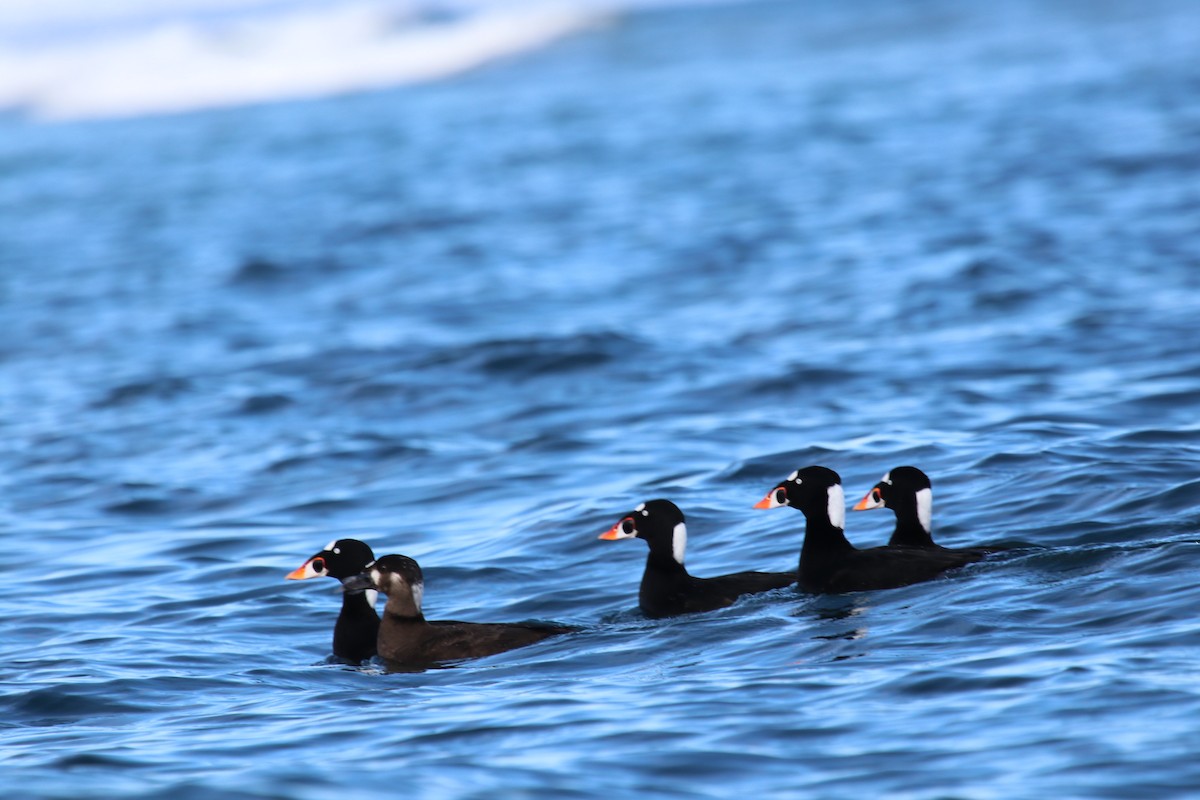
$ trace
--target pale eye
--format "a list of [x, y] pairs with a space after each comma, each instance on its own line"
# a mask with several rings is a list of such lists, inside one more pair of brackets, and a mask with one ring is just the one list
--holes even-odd
[[621, 529], [623, 533], [627, 534], [631, 534], [635, 532], [635, 528], [634, 524], [632, 520], [628, 518], [621, 521]]
[[787, 495], [786, 490], [782, 487], [778, 487], [775, 491], [774, 496], [775, 502], [782, 505], [787, 503]]

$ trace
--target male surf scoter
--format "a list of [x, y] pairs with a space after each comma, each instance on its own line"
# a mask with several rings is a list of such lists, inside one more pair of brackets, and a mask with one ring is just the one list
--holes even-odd
[[[359, 662], [371, 658], [376, 653], [376, 642], [380, 621], [374, 607], [377, 594], [372, 588], [365, 591], [343, 592], [342, 607], [334, 627], [333, 640], [333, 655], [348, 661]], [[353, 539], [340, 539], [332, 542], [285, 577], [291, 580], [302, 580], [317, 577], [326, 576], [341, 580], [358, 574], [375, 559], [371, 548], [363, 542]]]
[[[887, 473], [852, 509], [856, 511], [868, 510], [886, 507], [893, 510], [897, 522], [889, 543], [890, 547], [910, 547], [941, 550], [950, 550], [934, 542], [931, 534], [932, 514], [932, 489], [930, 479], [922, 470], [911, 466], [899, 466]], [[982, 556], [997, 551], [998, 547], [959, 548], [955, 552], [972, 552]]]
[[985, 553], [904, 547], [878, 547], [860, 550], [853, 547], [844, 534], [845, 503], [840, 478], [836, 472], [821, 466], [811, 466], [796, 471], [770, 491], [755, 507], [763, 509], [790, 506], [803, 512], [806, 519], [806, 529], [799, 562], [799, 584], [803, 590], [815, 593], [836, 593], [894, 588], [930, 580], [951, 569], [979, 560]]
[[347, 591], [374, 589], [388, 596], [379, 630], [377, 648], [379, 656], [395, 665], [425, 667], [443, 662], [487, 656], [532, 644], [546, 638], [574, 631], [571, 627], [534, 623], [508, 624], [426, 620], [421, 609], [424, 587], [422, 571], [415, 560], [402, 555], [387, 555], [367, 565], [362, 573], [342, 580]]
[[741, 572], [712, 578], [700, 578], [690, 575], [684, 566], [684, 555], [687, 537], [684, 515], [670, 500], [658, 499], [642, 503], [598, 538], [609, 540], [643, 538], [650, 547], [639, 591], [639, 607], [648, 618], [659, 618], [694, 612], [708, 611], [729, 606], [741, 595], [762, 592], [796, 583], [796, 573]]

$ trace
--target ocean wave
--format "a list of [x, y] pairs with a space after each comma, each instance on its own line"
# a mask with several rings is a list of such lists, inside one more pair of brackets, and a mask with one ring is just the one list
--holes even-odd
[[334, 95], [423, 82], [448, 77], [505, 57], [529, 51], [601, 22], [609, 15], [598, 5], [549, 3], [496, 6], [434, 14], [418, 5], [360, 2], [332, 7], [294, 7], [271, 14], [160, 19], [141, 26], [120, 26], [84, 37], [53, 38], [40, 44], [0, 45], [0, 109], [17, 110], [40, 121], [138, 116]]

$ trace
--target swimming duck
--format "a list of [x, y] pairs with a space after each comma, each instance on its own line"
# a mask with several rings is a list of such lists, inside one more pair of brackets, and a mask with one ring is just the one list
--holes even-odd
[[[353, 662], [360, 662], [375, 656], [379, 617], [374, 608], [377, 594], [373, 589], [363, 591], [343, 592], [342, 607], [334, 627], [333, 638], [333, 654], [339, 658]], [[286, 576], [290, 580], [302, 580], [325, 576], [340, 580], [360, 573], [375, 558], [370, 546], [356, 539], [340, 539], [331, 542]]]
[[425, 667], [443, 662], [487, 656], [532, 644], [549, 637], [571, 632], [576, 629], [567, 626], [535, 623], [478, 623], [451, 621], [426, 621], [422, 611], [424, 585], [423, 574], [416, 561], [406, 556], [393, 554], [382, 557], [366, 566], [363, 572], [342, 580], [347, 591], [376, 590], [388, 596], [379, 630], [376, 647], [379, 656], [394, 665]]
[[806, 529], [799, 562], [799, 586], [806, 591], [816, 593], [835, 593], [893, 588], [931, 580], [950, 570], [981, 559], [984, 553], [903, 547], [854, 548], [844, 535], [845, 501], [840, 478], [836, 472], [823, 466], [811, 466], [795, 471], [774, 487], [754, 508], [766, 509], [787, 506], [799, 509], [806, 517]]
[[[897, 522], [888, 544], [892, 547], [910, 547], [930, 549], [952, 550], [935, 543], [931, 535], [932, 513], [932, 489], [930, 479], [922, 470], [911, 466], [900, 466], [889, 471], [851, 510], [858, 511], [876, 509], [885, 507], [893, 510]], [[1000, 549], [996, 547], [955, 548], [954, 552], [970, 552], [986, 555]]]
[[673, 502], [661, 498], [640, 504], [599, 537], [606, 540], [641, 538], [648, 542], [649, 552], [639, 591], [639, 607], [648, 618], [659, 618], [694, 612], [708, 611], [729, 606], [741, 595], [762, 592], [796, 583], [796, 573], [743, 572], [708, 578], [701, 578], [690, 575], [684, 565], [687, 535], [684, 515]]

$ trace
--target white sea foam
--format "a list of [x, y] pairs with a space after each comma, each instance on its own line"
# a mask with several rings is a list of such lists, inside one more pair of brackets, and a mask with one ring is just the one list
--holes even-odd
[[93, 8], [85, 36], [79, 33], [80, 16], [70, 17], [71, 0], [51, 0], [42, 18], [0, 13], [10, 35], [0, 39], [0, 109], [20, 109], [34, 118], [54, 120], [130, 116], [322, 96], [422, 82], [447, 77], [503, 57], [532, 50], [605, 19], [610, 12], [600, 3], [521, 3], [486, 1], [435, 15], [416, 2], [289, 3], [252, 9], [253, 0], [190, 0], [190, 15], [163, 17], [142, 0], [124, 0], [106, 18]]

